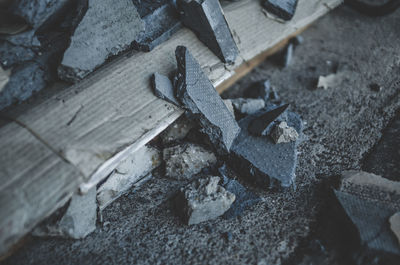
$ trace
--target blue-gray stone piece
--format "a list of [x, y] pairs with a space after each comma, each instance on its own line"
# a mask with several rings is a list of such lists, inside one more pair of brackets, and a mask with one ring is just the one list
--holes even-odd
[[226, 190], [234, 194], [236, 198], [229, 210], [222, 216], [226, 219], [230, 219], [242, 215], [245, 210], [250, 207], [261, 201], [261, 198], [252, 192], [247, 189], [236, 180], [229, 178], [226, 169], [225, 165], [218, 170], [223, 178], [223, 182], [221, 185]]
[[175, 96], [174, 89], [171, 80], [166, 76], [156, 73], [154, 73], [152, 77], [152, 81], [154, 89], [155, 95], [160, 98], [165, 100], [178, 106], [180, 105]]
[[[294, 142], [275, 144], [270, 137], [262, 136], [255, 136], [248, 131], [248, 126], [251, 121], [257, 118], [260, 114], [255, 114], [246, 117], [239, 121], [241, 132], [234, 142], [231, 149], [231, 157], [230, 161], [231, 165], [239, 174], [247, 177], [251, 180], [258, 184], [270, 187], [270, 188], [278, 186], [285, 187], [291, 186], [295, 180], [295, 170], [297, 162], [297, 149], [298, 141]], [[289, 126], [295, 128], [299, 135], [301, 134], [303, 125], [299, 116], [292, 112], [287, 112], [287, 117], [285, 120]]]
[[218, 151], [225, 152], [229, 151], [234, 140], [240, 132], [240, 128], [233, 116], [227, 107], [210, 81], [204, 73], [196, 60], [184, 46], [178, 46], [176, 50], [176, 57], [178, 68], [177, 74], [176, 89], [177, 97], [188, 111], [190, 115], [201, 125], [201, 131], [208, 135], [209, 139], [215, 146]]
[[286, 21], [291, 20], [295, 13], [297, 6], [297, 4], [298, 0], [266, 0], [263, 4], [267, 11]]
[[182, 20], [185, 26], [193, 30], [199, 39], [207, 46], [225, 63], [234, 63], [239, 52], [230, 30], [223, 13], [222, 9], [218, 0], [178, 0], [178, 6], [182, 12]]

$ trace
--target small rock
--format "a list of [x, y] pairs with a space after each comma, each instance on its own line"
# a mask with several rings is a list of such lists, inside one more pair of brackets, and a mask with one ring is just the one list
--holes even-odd
[[74, 32], [70, 45], [65, 52], [60, 66], [58, 70], [59, 77], [67, 81], [76, 82], [82, 79], [101, 65], [111, 56], [116, 55], [129, 48], [140, 32], [144, 30], [144, 24], [131, 0], [117, 0], [113, 1], [107, 0], [88, 0], [88, 10]]
[[204, 0], [200, 1], [196, 0], [178, 0], [178, 6], [181, 10], [183, 24], [192, 30], [193, 30], [199, 39], [215, 54], [225, 63], [234, 63], [239, 52], [230, 30], [219, 2], [218, 0]]
[[152, 81], [155, 93], [156, 96], [160, 98], [178, 106], [180, 105], [175, 96], [175, 93], [171, 80], [167, 77], [163, 75], [156, 73], [152, 75]]
[[346, 171], [342, 173], [342, 179], [340, 188], [335, 190], [335, 194], [345, 211], [358, 230], [360, 235], [361, 241], [369, 247], [373, 249], [385, 251], [398, 255], [400, 254], [400, 248], [399, 243], [394, 235], [389, 224], [390, 218], [396, 214], [400, 208], [400, 182], [392, 181], [373, 174], [361, 171]]
[[202, 70], [199, 64], [184, 46], [178, 46], [176, 50], [176, 56], [178, 67], [176, 87], [177, 93], [177, 97], [189, 112], [188, 115], [195, 120], [200, 123], [201, 129], [207, 135], [218, 151], [224, 152], [228, 152], [234, 140], [239, 133], [240, 129], [235, 119], [207, 77]]
[[296, 141], [299, 135], [298, 135], [297, 131], [293, 128], [288, 126], [286, 122], [280, 122], [279, 124], [275, 126], [270, 135], [276, 144], [282, 143], [286, 143]]
[[70, 201], [67, 210], [60, 220], [54, 223], [52, 222], [39, 225], [32, 233], [35, 236], [55, 236], [68, 237], [76, 239], [80, 239], [84, 238], [96, 229], [97, 212], [96, 197], [96, 189], [94, 188], [84, 195], [75, 194]]
[[160, 136], [164, 145], [167, 145], [181, 140], [185, 138], [191, 129], [193, 129], [196, 125], [193, 121], [184, 116], [182, 116], [179, 118], [164, 131], [160, 134]]
[[126, 159], [120, 162], [104, 183], [99, 186], [97, 193], [97, 199], [100, 210], [104, 209], [110, 204], [126, 192], [136, 183], [146, 176], [155, 168], [161, 164], [161, 153], [156, 149], [148, 146], [144, 146], [126, 158]]
[[227, 191], [217, 183], [220, 181], [220, 177], [211, 176], [212, 177], [200, 178], [181, 189], [176, 199], [176, 209], [179, 210], [184, 222], [189, 225], [196, 224], [219, 217], [227, 211], [235, 200], [235, 195]]
[[336, 74], [330, 74], [326, 76], [320, 76], [318, 80], [317, 88], [322, 88], [326, 90], [326, 89], [330, 88], [334, 88], [338, 83], [338, 79]]
[[375, 92], [379, 92], [382, 91], [383, 87], [376, 83], [371, 83], [369, 86], [371, 90]]
[[249, 114], [253, 114], [262, 109], [265, 107], [265, 101], [262, 99], [242, 98], [238, 98], [234, 99], [231, 99], [233, 105], [236, 110], [237, 111], [242, 114], [248, 115]]
[[389, 221], [391, 229], [394, 234], [397, 238], [397, 239], [400, 246], [400, 212], [396, 212], [393, 216], [390, 217]]
[[295, 13], [297, 6], [297, 4], [298, 0], [266, 0], [263, 5], [266, 9], [269, 12], [286, 21], [291, 20]]
[[204, 168], [214, 165], [217, 161], [216, 156], [212, 152], [208, 151], [202, 147], [194, 144], [183, 144], [172, 147], [164, 149], [163, 154], [163, 158], [166, 164], [166, 176], [179, 180], [188, 179], [192, 178], [192, 176], [200, 172]]
[[252, 134], [258, 136], [264, 135], [268, 135], [273, 127], [275, 123], [274, 123], [281, 115], [285, 113], [290, 104], [286, 104], [278, 107], [272, 107], [274, 108], [264, 111], [260, 112], [250, 121], [248, 131]]

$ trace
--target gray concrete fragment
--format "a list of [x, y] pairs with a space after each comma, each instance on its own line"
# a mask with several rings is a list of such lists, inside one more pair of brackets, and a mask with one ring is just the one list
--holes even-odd
[[217, 161], [216, 156], [212, 152], [208, 151], [202, 147], [197, 145], [191, 144], [185, 144], [163, 149], [163, 158], [165, 162], [165, 168], [166, 176], [176, 179], [188, 179], [192, 178], [195, 174], [199, 173], [202, 169], [214, 165]]
[[217, 149], [228, 152], [234, 140], [240, 131], [240, 129], [236, 121], [212, 84], [202, 70], [200, 66], [186, 48], [182, 46], [178, 46], [176, 50], [176, 57], [178, 66], [177, 83], [177, 96], [194, 119], [200, 123], [203, 132], [208, 135], [211, 142], [215, 145]]
[[293, 128], [288, 126], [286, 122], [281, 122], [275, 126], [270, 134], [272, 138], [276, 144], [282, 143], [286, 143], [296, 141], [299, 135], [298, 135], [297, 131]]
[[182, 116], [172, 124], [164, 131], [160, 134], [160, 136], [164, 145], [167, 145], [180, 140], [184, 139], [191, 129], [195, 127], [196, 125], [193, 121], [189, 119], [185, 116]]
[[396, 238], [391, 229], [389, 219], [400, 210], [400, 183], [398, 182], [389, 180], [373, 174], [361, 171], [345, 171], [342, 175], [342, 181], [339, 190], [335, 190], [336, 196], [347, 214], [358, 230], [360, 235], [361, 241], [370, 248], [384, 251], [399, 255], [400, 253], [400, 247]]
[[156, 96], [178, 106], [180, 105], [175, 96], [174, 89], [171, 80], [167, 77], [163, 75], [156, 73], [152, 76], [152, 81], [155, 93]]
[[274, 106], [267, 110], [262, 112], [259, 112], [256, 117], [253, 118], [249, 124], [249, 126], [248, 131], [252, 134], [258, 136], [264, 135], [268, 135], [274, 126], [280, 116], [284, 114], [289, 106], [289, 104], [287, 104], [277, 107]]
[[390, 217], [389, 221], [391, 230], [397, 238], [399, 244], [400, 246], [400, 212], [398, 212], [396, 213]]
[[196, 224], [219, 217], [227, 211], [235, 200], [235, 195], [232, 193], [225, 190], [222, 186], [218, 185], [220, 179], [219, 177], [211, 176], [212, 177], [201, 178], [191, 183], [187, 186], [181, 189], [179, 194], [176, 199], [177, 208], [185, 223], [189, 225]]
[[253, 114], [257, 112], [265, 107], [265, 101], [262, 99], [242, 98], [237, 98], [235, 99], [231, 99], [233, 105], [235, 110], [242, 114], [248, 115], [249, 114]]
[[[248, 128], [249, 124], [253, 119], [257, 118], [257, 114], [250, 115], [239, 121], [239, 124], [242, 129], [239, 135], [232, 146], [231, 152], [232, 156], [230, 162], [232, 167], [237, 170], [240, 175], [246, 177], [259, 184], [270, 187], [280, 186], [285, 187], [289, 187], [294, 183], [295, 177], [295, 170], [297, 162], [297, 141], [288, 143], [276, 144], [268, 137], [255, 136], [249, 132]], [[293, 112], [288, 112], [286, 121], [288, 125], [294, 128], [300, 134], [302, 130], [302, 122], [299, 116]]]
[[199, 39], [207, 46], [225, 63], [234, 63], [239, 52], [223, 13], [222, 9], [218, 0], [178, 0], [178, 5], [182, 12], [182, 20], [185, 26], [186, 26], [195, 32]]
[[296, 11], [297, 5], [298, 0], [266, 0], [263, 5], [266, 9], [269, 12], [284, 20], [291, 20], [294, 15], [295, 11]]
[[[136, 39], [134, 43], [134, 47], [139, 50], [148, 52], [158, 45], [167, 40], [176, 32], [181, 28], [182, 28], [182, 24], [179, 18], [179, 15], [175, 7], [171, 1], [165, 1], [162, 5], [157, 7], [153, 10], [149, 11], [144, 17], [141, 15], [144, 23], [145, 31], [141, 32]], [[139, 7], [143, 5], [142, 1], [141, 3], [138, 3]], [[153, 1], [146, 1], [149, 2], [155, 2]]]
[[66, 211], [59, 221], [55, 222], [45, 223], [37, 227], [32, 233], [35, 236], [52, 236], [67, 237], [77, 239], [84, 238], [96, 229], [97, 212], [96, 197], [96, 189], [94, 188], [84, 195], [75, 194], [70, 201]]
[[103, 184], [100, 185], [97, 191], [97, 200], [100, 210], [102, 210], [126, 192], [135, 184], [145, 177], [155, 168], [161, 164], [161, 153], [156, 149], [148, 146], [144, 146], [138, 150], [119, 163], [119, 164]]
[[119, 0], [115, 1], [105, 0], [89, 0], [88, 9], [85, 15], [73, 34], [69, 48], [65, 51], [63, 59], [58, 70], [60, 78], [69, 81], [76, 82], [83, 78], [105, 62], [108, 58], [121, 52], [129, 48], [140, 32], [144, 30], [143, 22], [131, 0]]

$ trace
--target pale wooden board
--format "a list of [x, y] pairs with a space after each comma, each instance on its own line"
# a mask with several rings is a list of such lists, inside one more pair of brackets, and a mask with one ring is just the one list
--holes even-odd
[[[121, 56], [100, 69], [80, 83], [66, 89], [59, 89], [45, 98], [34, 99], [23, 105], [2, 114], [25, 126], [13, 126], [12, 130], [5, 126], [0, 129], [0, 140], [7, 147], [12, 142], [20, 152], [10, 152], [10, 148], [0, 148], [0, 156], [8, 159], [1, 161], [2, 169], [0, 179], [19, 179], [22, 184], [13, 186], [14, 190], [8, 191], [14, 194], [21, 192], [31, 193], [36, 192], [48, 200], [49, 208], [56, 207], [53, 198], [56, 193], [46, 191], [51, 187], [59, 193], [71, 194], [75, 185], [66, 185], [57, 189], [53, 185], [60, 185], [58, 178], [62, 180], [72, 178], [71, 182], [86, 182], [80, 187], [83, 192], [91, 188], [110, 173], [127, 154], [134, 152], [153, 138], [183, 113], [180, 109], [155, 97], [150, 86], [150, 76], [155, 72], [167, 75], [176, 69], [174, 52], [177, 45], [185, 45], [198, 60], [216, 87], [235, 73], [234, 69], [276, 44], [321, 16], [340, 3], [340, 0], [300, 0], [295, 17], [288, 23], [283, 24], [266, 16], [257, 0], [243, 0], [224, 7], [225, 14], [239, 48], [241, 54], [234, 66], [226, 66], [198, 40], [190, 30], [183, 29], [176, 33], [172, 38], [149, 53], [135, 53], [130, 56]], [[30, 159], [37, 156], [37, 150], [30, 148], [38, 145], [36, 137], [25, 137], [23, 142], [19, 138], [26, 133], [27, 128], [41, 138], [41, 143], [51, 147], [52, 151], [47, 153], [54, 161], [58, 161], [57, 179], [47, 160]], [[36, 215], [24, 231], [28, 230], [40, 220], [40, 215]], [[2, 204], [0, 208], [0, 215], [3, 220], [6, 209]], [[76, 166], [75, 175], [71, 176], [71, 165]], [[51, 185], [36, 180], [47, 178]], [[22, 190], [28, 182], [32, 189]], [[43, 204], [37, 204], [32, 209], [39, 209]], [[34, 168], [39, 170], [24, 171], [26, 168]], [[24, 166], [14, 167], [14, 162]], [[0, 189], [1, 194], [5, 189]]]

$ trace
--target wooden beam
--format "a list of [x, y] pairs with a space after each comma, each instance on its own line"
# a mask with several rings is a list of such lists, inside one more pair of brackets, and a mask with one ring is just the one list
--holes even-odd
[[57, 85], [42, 92], [30, 101], [0, 113], [6, 119], [0, 127], [0, 195], [0, 252], [3, 253], [22, 236], [69, 198], [79, 184], [82, 192], [87, 191], [108, 175], [122, 159], [145, 144], [181, 115], [184, 111], [155, 97], [150, 85], [150, 76], [155, 72], [169, 74], [176, 69], [174, 52], [177, 45], [185, 45], [198, 61], [215, 86], [225, 87], [234, 80], [225, 81], [235, 75], [243, 75], [272, 52], [264, 52], [280, 43], [339, 4], [342, 0], [300, 0], [295, 16], [290, 22], [281, 23], [266, 16], [260, 5], [259, 0], [243, 0], [228, 5], [223, 9], [241, 54], [234, 65], [225, 65], [186, 28], [179, 31], [170, 39], [149, 53], [138, 52], [125, 54], [115, 59], [78, 84], [71, 86]]

